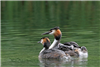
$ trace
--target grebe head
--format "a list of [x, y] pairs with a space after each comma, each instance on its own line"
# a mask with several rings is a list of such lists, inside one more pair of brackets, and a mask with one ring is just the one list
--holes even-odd
[[56, 40], [59, 40], [60, 39], [62, 34], [59, 27], [55, 27], [51, 29], [47, 32], [42, 34], [43, 35], [49, 34], [54, 35], [54, 38], [55, 36]]
[[49, 38], [45, 37], [41, 38], [41, 39], [38, 43], [44, 44], [43, 45], [44, 48], [45, 46], [45, 49], [48, 49], [51, 44]]
[[81, 49], [81, 51], [85, 52], [83, 53], [87, 52], [87, 48], [84, 46], [82, 46]]

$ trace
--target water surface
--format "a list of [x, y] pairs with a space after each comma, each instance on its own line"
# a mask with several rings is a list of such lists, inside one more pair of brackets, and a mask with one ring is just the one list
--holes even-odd
[[42, 45], [37, 43], [37, 41], [39, 41], [41, 37], [48, 36], [49, 36], [50, 40], [53, 41], [53, 36], [51, 35], [40, 35], [44, 32], [48, 31], [51, 28], [45, 28], [47, 29], [43, 28], [36, 28], [38, 29], [33, 29], [30, 34], [31, 35], [29, 35], [22, 33], [21, 33], [17, 31], [12, 31], [12, 33], [10, 34], [2, 34], [2, 67], [13, 67], [11, 66], [16, 67], [23, 67], [21, 66], [25, 67], [29, 66], [38, 67], [44, 67], [42, 66], [47, 67], [45, 66], [50, 67], [56, 66], [59, 67], [79, 67], [98, 66], [99, 64], [99, 46], [98, 48], [99, 43], [97, 33], [90, 29], [91, 30], [85, 29], [77, 30], [73, 28], [61, 28], [62, 33], [62, 37], [61, 41], [62, 43], [66, 42], [73, 41], [77, 42], [80, 46], [86, 46], [88, 50], [89, 54], [89, 57], [87, 59], [77, 58], [73, 58], [73, 60], [68, 61], [64, 62], [56, 60], [46, 60], [42, 62], [39, 61], [38, 56], [38, 55], [40, 51], [43, 47]]

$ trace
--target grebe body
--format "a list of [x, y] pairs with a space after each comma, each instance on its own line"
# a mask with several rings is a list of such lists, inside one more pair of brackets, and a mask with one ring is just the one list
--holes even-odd
[[56, 48], [65, 52], [65, 53], [70, 55], [71, 56], [80, 54], [76, 52], [75, 53], [74, 49], [81, 49], [81, 48], [77, 43], [72, 41], [73, 42], [67, 42], [62, 44], [61, 42], [60, 44], [60, 42], [62, 35], [61, 31], [60, 31], [59, 27], [56, 27], [51, 29], [47, 32], [42, 34], [45, 35], [47, 34], [54, 35], [54, 40], [50, 47], [49, 48], [49, 49]]
[[44, 48], [44, 50], [40, 51], [39, 56], [39, 58], [52, 59], [67, 59], [71, 56], [65, 54], [65, 52], [54, 48], [50, 49], [49, 48], [50, 44], [51, 44], [49, 39], [46, 37], [41, 38], [41, 41], [38, 42], [41, 43], [42, 43]]

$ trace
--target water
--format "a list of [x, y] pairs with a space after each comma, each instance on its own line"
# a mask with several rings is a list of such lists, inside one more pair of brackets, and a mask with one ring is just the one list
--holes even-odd
[[40, 67], [44, 67], [42, 66], [47, 67], [45, 66], [50, 67], [75, 67], [73, 66], [81, 67], [79, 66], [83, 67], [87, 65], [87, 60], [88, 62], [87, 58], [71, 58], [71, 61], [70, 59], [68, 60], [62, 60], [64, 61], [58, 60], [53, 60], [55, 59], [51, 60], [46, 59], [40, 60]]
[[81, 46], [86, 46], [88, 50], [89, 56], [87, 59], [77, 58], [73, 58], [72, 60], [64, 62], [56, 60], [45, 60], [41, 62], [40, 60], [39, 62], [38, 55], [40, 51], [43, 47], [42, 45], [37, 43], [37, 41], [39, 41], [41, 37], [48, 36], [49, 36], [50, 40], [53, 41], [53, 36], [51, 35], [40, 35], [44, 32], [48, 31], [51, 28], [45, 28], [47, 29], [43, 28], [37, 28], [32, 30], [30, 35], [24, 34], [23, 32], [23, 34], [17, 31], [12, 31], [12, 33], [8, 34], [2, 34], [2, 67], [28, 67], [26, 66], [31, 67], [29, 66], [38, 67], [55, 67], [53, 66], [60, 67], [79, 67], [98, 66], [99, 64], [99, 49], [98, 45], [99, 47], [98, 33], [97, 33], [90, 29], [80, 29], [82, 30], [78, 29], [78, 30], [74, 28], [67, 28], [63, 27], [65, 28], [61, 28], [62, 33], [62, 37], [61, 41], [62, 43], [70, 41], [74, 41], [78, 43]]
[[[1, 61], [2, 67], [99, 67], [99, 61], [100, 59], [99, 50], [100, 32], [99, 34], [100, 18], [100, 2], [94, 1], [96, 2], [88, 1], [61, 1], [63, 2], [59, 1], [2, 1], [1, 4], [1, 47]], [[46, 36], [50, 38], [51, 42], [53, 42], [54, 37], [51, 35], [40, 35], [43, 33], [56, 26], [59, 26], [62, 32], [62, 36], [61, 43], [72, 41], [78, 42], [77, 43], [81, 46], [86, 46], [88, 50], [89, 56], [86, 60], [86, 58], [74, 58], [71, 60], [66, 61], [54, 60], [41, 60], [41, 62], [38, 58], [39, 53], [43, 47], [42, 45], [37, 43], [42, 37]]]

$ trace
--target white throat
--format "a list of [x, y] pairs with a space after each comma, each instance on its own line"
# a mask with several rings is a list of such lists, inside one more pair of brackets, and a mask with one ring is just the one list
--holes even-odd
[[59, 40], [54, 39], [54, 40], [50, 47], [48, 48], [51, 49], [55, 46], [58, 41]]

